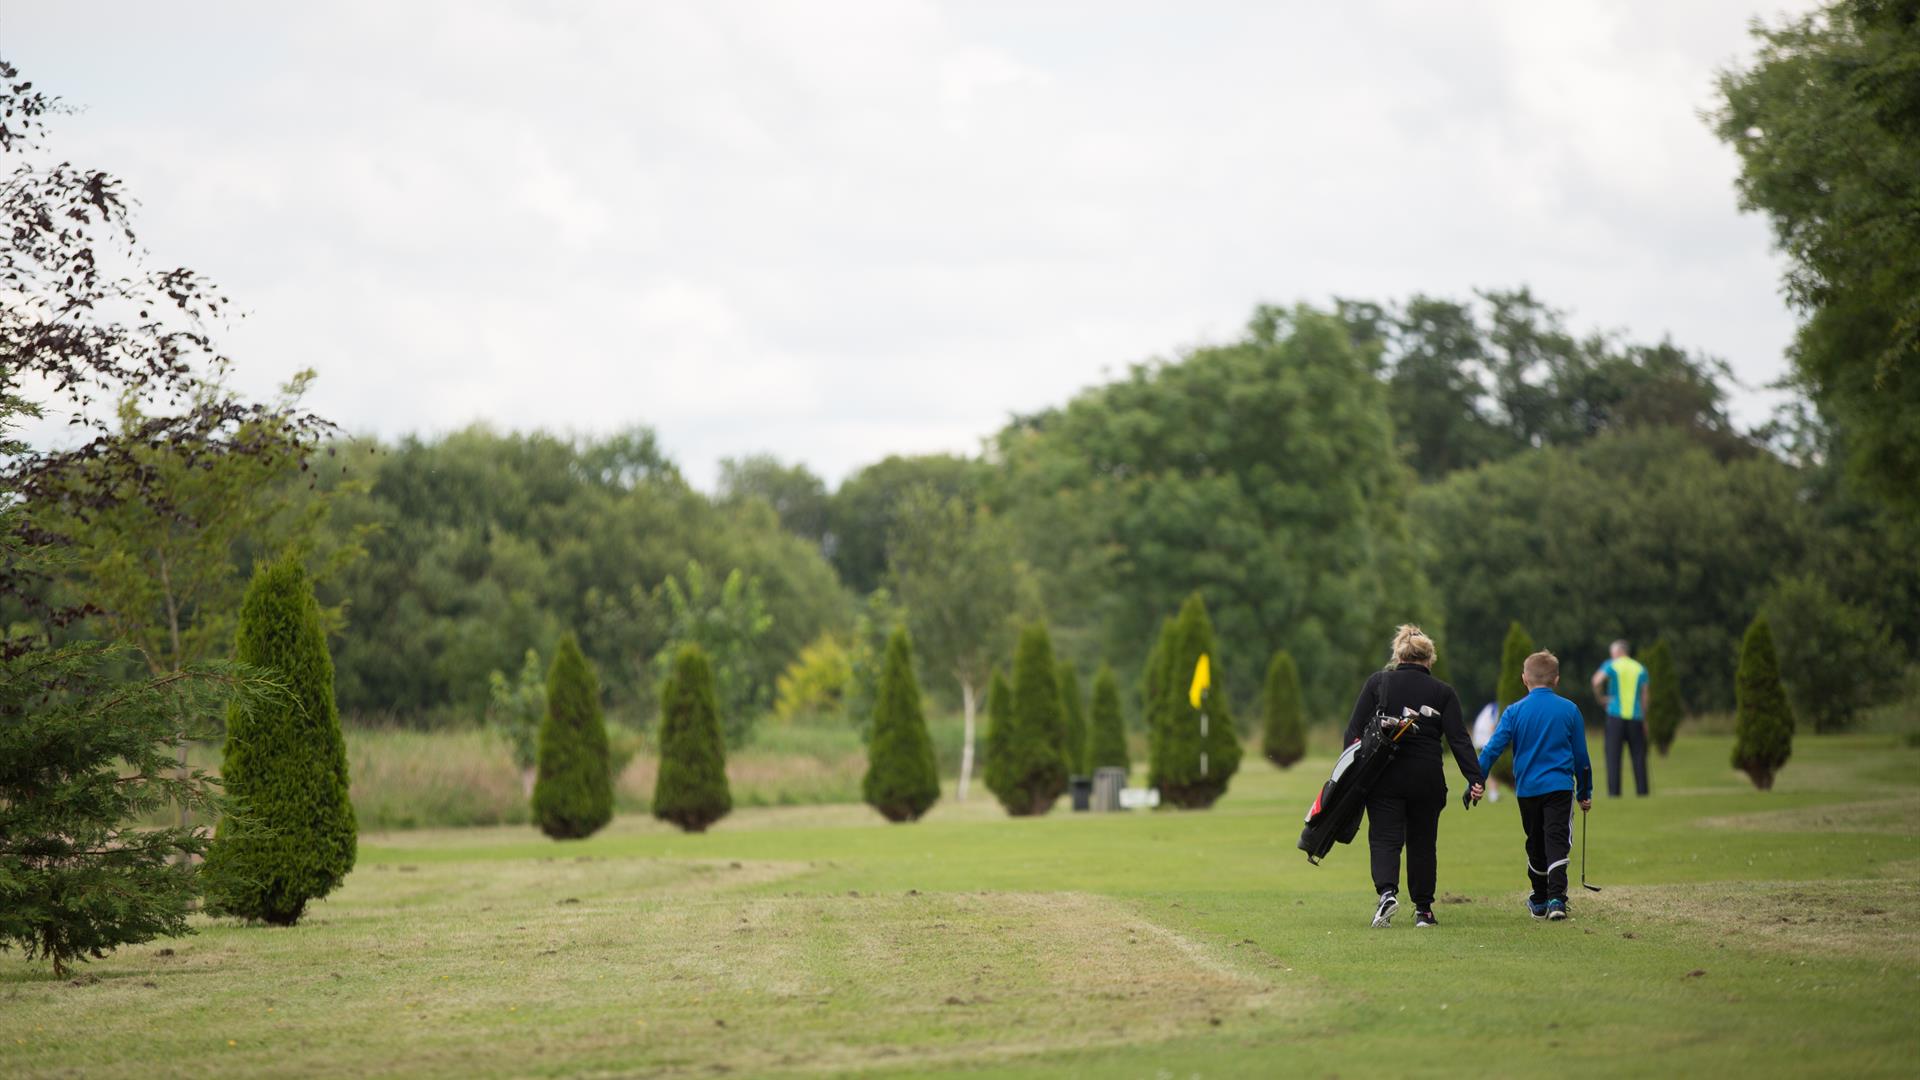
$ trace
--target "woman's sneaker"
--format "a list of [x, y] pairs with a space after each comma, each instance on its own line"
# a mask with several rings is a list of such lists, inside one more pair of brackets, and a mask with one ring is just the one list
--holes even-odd
[[1392, 917], [1396, 911], [1398, 905], [1395, 891], [1389, 890], [1380, 895], [1378, 906], [1372, 921], [1372, 928], [1389, 928]]
[[1416, 910], [1416, 928], [1425, 927], [1437, 927], [1438, 923], [1433, 913], [1429, 910]]
[[1569, 915], [1565, 901], [1557, 898], [1548, 901], [1546, 908], [1546, 918], [1550, 921], [1558, 921], [1567, 919]]

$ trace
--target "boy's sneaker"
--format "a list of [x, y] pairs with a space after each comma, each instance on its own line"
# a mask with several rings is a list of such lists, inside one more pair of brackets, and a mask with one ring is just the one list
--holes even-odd
[[1531, 914], [1534, 919], [1545, 919], [1548, 915], [1548, 906], [1547, 902], [1535, 901], [1530, 896], [1527, 902]]
[[1427, 927], [1437, 927], [1438, 923], [1433, 913], [1429, 910], [1416, 910], [1416, 928]]
[[1558, 921], [1567, 919], [1569, 915], [1565, 901], [1557, 898], [1549, 900], [1546, 906], [1546, 918], [1550, 921]]
[[1372, 928], [1388, 928], [1398, 905], [1395, 891], [1389, 890], [1380, 895], [1378, 906], [1372, 921]]

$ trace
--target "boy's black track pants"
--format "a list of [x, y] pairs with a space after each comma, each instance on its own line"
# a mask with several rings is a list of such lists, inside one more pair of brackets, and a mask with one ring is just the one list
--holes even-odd
[[1647, 765], [1647, 743], [1646, 724], [1639, 720], [1629, 721], [1617, 716], [1608, 716], [1604, 739], [1607, 764], [1607, 783], [1609, 797], [1619, 797], [1622, 789], [1621, 760], [1623, 739], [1630, 753], [1637, 795], [1646, 796], [1649, 792]]
[[1536, 905], [1556, 898], [1566, 902], [1568, 880], [1567, 869], [1571, 853], [1574, 799], [1572, 791], [1561, 791], [1517, 798], [1525, 832], [1529, 875], [1532, 885], [1532, 900]]
[[1401, 853], [1405, 849], [1408, 890], [1416, 910], [1432, 910], [1437, 876], [1436, 844], [1438, 820], [1446, 804], [1446, 784], [1436, 763], [1408, 761], [1395, 763], [1369, 793], [1367, 801], [1368, 837], [1376, 892], [1398, 889]]

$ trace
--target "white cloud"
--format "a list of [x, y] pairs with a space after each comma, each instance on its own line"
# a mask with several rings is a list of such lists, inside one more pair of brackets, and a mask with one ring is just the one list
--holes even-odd
[[355, 431], [442, 430], [472, 421], [590, 431], [651, 423], [701, 483], [721, 456], [767, 449], [834, 475], [892, 451], [969, 450], [1009, 414], [1049, 405], [1128, 362], [1234, 332], [1254, 303], [1527, 284], [1587, 325], [1676, 340], [1726, 357], [1750, 383], [1775, 377], [1793, 322], [1779, 303], [1764, 223], [1734, 212], [1731, 159], [1700, 122], [1714, 68], [1747, 51], [1743, 3], [1362, 2], [1337, 6], [910, 3], [442, 3], [198, 6], [189, 18], [141, 4], [46, 6], [6, 13], [7, 54], [41, 84], [89, 108], [62, 121], [61, 150], [120, 171], [143, 201], [144, 239], [161, 258], [213, 272], [253, 314], [224, 340], [258, 390], [308, 365], [321, 371], [313, 404]]

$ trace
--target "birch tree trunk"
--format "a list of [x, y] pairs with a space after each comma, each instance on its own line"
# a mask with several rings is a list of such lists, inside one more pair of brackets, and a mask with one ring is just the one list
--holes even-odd
[[964, 802], [967, 797], [974, 758], [976, 705], [975, 690], [971, 680], [963, 678], [961, 682], [963, 705], [963, 744], [960, 768], [956, 791], [956, 801]]

